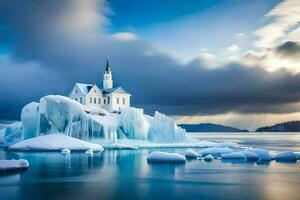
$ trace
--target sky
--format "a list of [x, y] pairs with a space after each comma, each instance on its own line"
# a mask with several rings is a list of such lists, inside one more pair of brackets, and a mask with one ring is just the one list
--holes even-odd
[[152, 114], [157, 110], [173, 117], [179, 123], [190, 123], [213, 122], [253, 130], [257, 127], [292, 120], [300, 120], [300, 11], [300, 2], [296, 0], [206, 0], [129, 0], [125, 1], [111, 0], [63, 0], [0, 0], [0, 119], [19, 119], [22, 107], [32, 101], [38, 101], [42, 96], [50, 94], [68, 95], [75, 82], [98, 83], [100, 86], [107, 56], [110, 61], [115, 85], [120, 85], [132, 94], [132, 106], [143, 108], [147, 114]]

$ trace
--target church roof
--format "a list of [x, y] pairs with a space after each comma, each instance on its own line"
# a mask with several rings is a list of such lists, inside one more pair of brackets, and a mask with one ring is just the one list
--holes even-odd
[[116, 88], [104, 89], [103, 90], [103, 94], [117, 93], [130, 94], [121, 87], [114, 87]]
[[[116, 88], [104, 89], [100, 89], [100, 91], [102, 94], [106, 94], [117, 93], [130, 94], [121, 87], [114, 87]], [[86, 95], [91, 89], [93, 86], [93, 84], [77, 83], [76, 84], [82, 93], [82, 94]]]
[[82, 93], [85, 95], [90, 91], [93, 86], [93, 84], [88, 84], [80, 83], [76, 83], [76, 84]]

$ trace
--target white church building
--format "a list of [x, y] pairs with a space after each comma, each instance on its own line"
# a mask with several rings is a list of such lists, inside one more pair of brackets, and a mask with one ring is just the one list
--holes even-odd
[[109, 65], [109, 61], [107, 60], [102, 82], [103, 84], [103, 89], [99, 88], [96, 84], [76, 83], [70, 93], [69, 97], [74, 100], [84, 105], [86, 112], [93, 113], [101, 113], [101, 110], [104, 109], [110, 112], [119, 112], [123, 108], [130, 107], [130, 97], [132, 96], [121, 87], [113, 87], [112, 73]]

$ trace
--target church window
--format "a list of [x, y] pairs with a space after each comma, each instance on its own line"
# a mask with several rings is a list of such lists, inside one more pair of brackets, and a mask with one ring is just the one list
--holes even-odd
[[106, 99], [104, 99], [104, 104], [106, 104]]
[[110, 104], [110, 96], [108, 96], [107, 99], [107, 104]]
[[92, 97], [90, 97], [90, 103], [92, 103]]
[[77, 98], [75, 98], [75, 101], [77, 101]]
[[77, 89], [76, 88], [75, 93], [78, 93]]
[[96, 104], [96, 98], [94, 98], [94, 104]]
[[96, 90], [94, 90], [94, 93], [96, 93]]
[[82, 103], [82, 97], [80, 97], [80, 103]]
[[101, 104], [101, 98], [98, 99], [98, 104]]
[[117, 97], [116, 102], [118, 105], [119, 103], [119, 97]]
[[125, 96], [123, 99], [123, 103], [125, 106]]

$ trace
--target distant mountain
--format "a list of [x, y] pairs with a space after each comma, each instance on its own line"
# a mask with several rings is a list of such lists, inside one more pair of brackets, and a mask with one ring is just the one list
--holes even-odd
[[290, 122], [279, 123], [272, 126], [267, 126], [258, 128], [256, 131], [257, 132], [300, 132], [300, 121], [288, 121]]
[[202, 123], [198, 124], [183, 124], [177, 125], [183, 128], [188, 132], [248, 132], [248, 130], [243, 130], [233, 127], [216, 124], [208, 123]]

